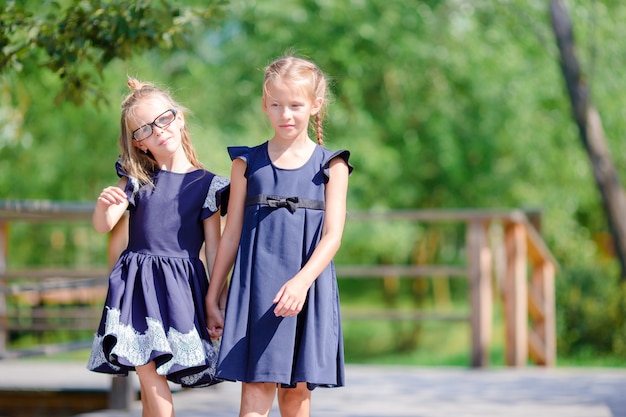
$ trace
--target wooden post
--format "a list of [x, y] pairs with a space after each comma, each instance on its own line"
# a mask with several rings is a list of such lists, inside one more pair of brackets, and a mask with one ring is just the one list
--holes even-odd
[[[4, 357], [7, 353], [8, 333], [8, 324], [6, 296], [6, 284], [4, 279], [0, 279], [0, 358]], [[7, 270], [8, 242], [8, 222], [4, 220], [0, 220], [0, 275], [6, 274]]]
[[492, 298], [491, 271], [492, 257], [487, 237], [487, 223], [479, 220], [471, 220], [468, 225], [467, 240], [467, 250], [472, 310], [471, 314], [472, 352], [471, 363], [472, 367], [485, 367], [489, 365], [489, 348], [492, 330]]
[[504, 288], [505, 336], [506, 362], [508, 366], [522, 366], [526, 364], [528, 353], [528, 303], [527, 296], [528, 292], [527, 283], [527, 245], [524, 224], [513, 222], [506, 225], [505, 230], [505, 245], [507, 257], [507, 264]]
[[540, 319], [534, 322], [534, 331], [539, 338], [541, 351], [540, 356], [536, 362], [537, 364], [552, 367], [556, 365], [556, 332], [555, 315], [554, 284], [555, 268], [551, 262], [543, 262], [535, 267], [531, 282], [533, 290], [537, 293], [538, 297], [541, 302], [540, 308], [542, 313]]

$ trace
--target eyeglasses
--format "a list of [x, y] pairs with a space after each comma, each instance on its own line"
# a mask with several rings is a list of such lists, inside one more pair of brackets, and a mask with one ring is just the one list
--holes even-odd
[[156, 117], [153, 122], [141, 126], [132, 132], [132, 136], [137, 142], [141, 142], [149, 137], [153, 134], [153, 126], [156, 126], [162, 129], [166, 128], [175, 120], [177, 112], [175, 109], [168, 109], [168, 110]]

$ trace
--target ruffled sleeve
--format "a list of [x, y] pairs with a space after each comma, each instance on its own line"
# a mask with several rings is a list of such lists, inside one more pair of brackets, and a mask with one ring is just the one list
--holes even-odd
[[115, 164], [117, 174], [120, 178], [125, 177], [129, 180], [128, 181], [124, 190], [131, 206], [135, 206], [136, 204], [135, 197], [140, 187], [139, 182], [136, 178], [127, 174], [123, 168], [121, 163], [121, 159], [118, 158]]
[[235, 146], [231, 147], [228, 147], [227, 149], [230, 157], [233, 162], [236, 159], [241, 159], [245, 162], [248, 163], [249, 153], [251, 148], [244, 146]]
[[338, 157], [342, 158], [348, 166], [349, 172], [349, 176], [353, 170], [353, 166], [349, 162], [350, 152], [347, 150], [340, 150], [335, 152], [334, 152], [324, 160], [323, 169], [324, 177], [326, 182], [328, 181], [330, 174], [329, 170], [330, 168], [330, 162], [334, 159]]
[[226, 214], [227, 210], [227, 205], [230, 187], [230, 180], [225, 177], [215, 175], [211, 181], [203, 207], [202, 212], [202, 219], [206, 219], [218, 211], [219, 208], [222, 216]]

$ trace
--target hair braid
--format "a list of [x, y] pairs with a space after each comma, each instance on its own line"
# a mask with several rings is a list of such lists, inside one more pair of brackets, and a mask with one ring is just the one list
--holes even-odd
[[324, 138], [322, 121], [323, 117], [321, 113], [319, 112], [315, 115], [314, 120], [315, 127], [314, 125], [317, 140], [318, 144], [323, 146], [324, 144]]

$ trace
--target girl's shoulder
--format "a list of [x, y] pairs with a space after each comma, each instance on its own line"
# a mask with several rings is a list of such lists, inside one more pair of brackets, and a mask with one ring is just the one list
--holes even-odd
[[208, 188], [204, 204], [202, 209], [207, 209], [209, 214], [216, 213], [221, 206], [221, 214], [226, 215], [228, 197], [230, 188], [230, 178], [215, 174], [207, 170], [203, 170], [209, 182]]
[[260, 153], [267, 154], [267, 141], [259, 145], [253, 147], [243, 146], [231, 146], [227, 148], [231, 160], [240, 159], [244, 160], [246, 163], [256, 155]]
[[350, 151], [346, 149], [335, 150], [331, 150], [323, 146], [319, 145], [318, 146], [321, 150], [323, 157], [323, 161], [322, 165], [326, 174], [330, 166], [330, 162], [336, 158], [342, 158], [348, 166], [349, 172], [350, 174], [353, 170], [353, 166], [349, 162], [350, 155]]

